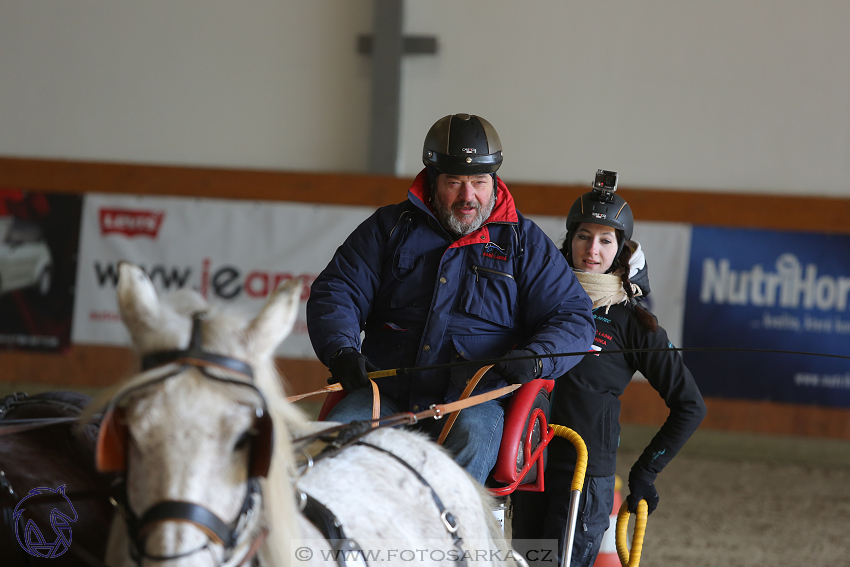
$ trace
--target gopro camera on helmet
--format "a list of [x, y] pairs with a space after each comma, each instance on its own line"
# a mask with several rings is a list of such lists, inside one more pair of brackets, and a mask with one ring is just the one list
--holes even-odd
[[618, 182], [618, 176], [617, 172], [600, 169], [598, 169], [596, 173], [593, 185], [593, 192], [597, 194], [600, 199], [607, 202], [613, 200], [613, 195], [617, 188]]
[[575, 201], [571, 207], [566, 220], [567, 237], [571, 243], [573, 235], [571, 231], [580, 223], [592, 223], [606, 225], [623, 231], [626, 240], [631, 239], [633, 230], [633, 218], [631, 208], [621, 196], [616, 194], [618, 182], [618, 176], [617, 172], [599, 169], [597, 173], [590, 192], [585, 193]]

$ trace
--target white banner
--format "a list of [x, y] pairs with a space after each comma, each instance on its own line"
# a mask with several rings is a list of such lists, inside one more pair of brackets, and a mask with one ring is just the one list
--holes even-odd
[[[250, 201], [87, 194], [84, 201], [72, 337], [75, 343], [129, 345], [129, 337], [119, 317], [116, 300], [117, 264], [121, 259], [139, 265], [148, 273], [158, 290], [164, 292], [188, 286], [198, 291], [214, 304], [228, 303], [240, 306], [248, 313], [256, 313], [268, 295], [281, 280], [300, 277], [308, 286], [329, 261], [335, 250], [354, 229], [373, 212], [373, 208]], [[281, 346], [277, 355], [292, 358], [315, 358], [307, 333], [304, 302], [309, 291], [305, 287], [300, 313], [294, 332]]]
[[[143, 267], [161, 293], [187, 287], [197, 290], [214, 304], [235, 304], [249, 313], [256, 313], [269, 293], [284, 279], [300, 278], [309, 286], [350, 232], [375, 210], [365, 207], [209, 199], [88, 194], [84, 201], [72, 334], [72, 342], [128, 346], [130, 340], [118, 314], [115, 292], [118, 261], [125, 260]], [[634, 237], [642, 243], [648, 261], [652, 292], [647, 305], [657, 316], [675, 344], [680, 344], [690, 232], [687, 224], [637, 222]], [[315, 359], [307, 334], [304, 302], [308, 292], [306, 288], [295, 330], [278, 351], [279, 357]], [[565, 218], [535, 215], [530, 217], [560, 246], [565, 233]]]

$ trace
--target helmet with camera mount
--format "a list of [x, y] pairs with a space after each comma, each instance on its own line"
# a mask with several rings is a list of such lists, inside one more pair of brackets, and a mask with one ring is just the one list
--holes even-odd
[[[597, 173], [597, 180], [593, 185], [593, 190], [580, 196], [572, 205], [568, 214], [566, 222], [567, 235], [566, 242], [570, 243], [575, 235], [575, 230], [579, 223], [590, 223], [604, 225], [623, 232], [623, 241], [618, 242], [617, 256], [622, 250], [625, 240], [630, 240], [633, 234], [634, 222], [631, 208], [623, 198], [616, 194], [617, 173], [600, 170]], [[610, 183], [607, 179], [613, 175], [614, 181]], [[604, 176], [606, 180], [601, 183], [602, 174], [609, 174]]]

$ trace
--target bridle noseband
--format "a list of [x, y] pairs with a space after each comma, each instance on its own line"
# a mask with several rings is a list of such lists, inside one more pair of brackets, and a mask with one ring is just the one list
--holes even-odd
[[[273, 426], [264, 395], [253, 383], [253, 368], [242, 360], [203, 351], [201, 344], [201, 325], [205, 314], [196, 312], [192, 319], [192, 331], [188, 348], [152, 353], [144, 356], [141, 361], [142, 369], [146, 371], [173, 364], [175, 368], [161, 376], [123, 392], [109, 403], [105, 410], [97, 445], [97, 467], [104, 472], [126, 473], [126, 446], [128, 434], [123, 419], [123, 409], [119, 404], [129, 393], [169, 379], [192, 367], [196, 368], [207, 378], [252, 389], [259, 397], [261, 404], [256, 410], [251, 448], [246, 495], [235, 519], [228, 523], [207, 508], [199, 504], [181, 501], [162, 501], [152, 506], [140, 517], [133, 512], [129, 504], [126, 489], [126, 479], [122, 477], [114, 486], [113, 502], [126, 521], [132, 559], [138, 564], [143, 558], [156, 561], [174, 560], [208, 549], [211, 542], [224, 546], [224, 563], [231, 562], [240, 538], [259, 510], [261, 502], [261, 491], [258, 477], [266, 477], [270, 468], [273, 445]], [[170, 556], [149, 555], [145, 551], [146, 540], [157, 524], [168, 521], [190, 522], [206, 534], [208, 541], [196, 549]], [[265, 527], [251, 543], [245, 556], [232, 567], [239, 567], [252, 559], [269, 530]], [[215, 368], [239, 375], [247, 380], [213, 374], [210, 368]]]

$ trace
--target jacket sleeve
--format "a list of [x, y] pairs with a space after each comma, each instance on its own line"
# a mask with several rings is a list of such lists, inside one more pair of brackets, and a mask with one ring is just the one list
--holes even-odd
[[[520, 242], [523, 249], [518, 283], [519, 309], [529, 337], [524, 346], [540, 355], [574, 352], [585, 352], [589, 350], [595, 335], [591, 300], [583, 289], [561, 253], [550, 239], [531, 221], [523, 219], [526, 224]], [[541, 376], [551, 378], [563, 375], [582, 360], [583, 356], [561, 357], [542, 358], [543, 366]]]
[[[695, 431], [706, 415], [706, 405], [690, 371], [684, 364], [680, 353], [674, 351], [641, 353], [637, 355], [636, 366], [663, 398], [670, 412], [666, 420], [631, 469], [631, 474], [651, 484], [660, 472], [680, 450]], [[665, 330], [660, 327], [654, 332], [645, 331], [633, 317], [632, 332], [637, 340], [633, 343], [636, 348], [664, 349], [673, 347], [668, 338]]]
[[306, 312], [309, 336], [316, 355], [324, 364], [329, 365], [332, 355], [341, 348], [348, 347], [360, 350], [362, 329], [369, 314], [380, 281], [383, 253], [386, 240], [379, 209], [356, 229], [337, 250], [327, 267], [323, 270], [312, 284]]

